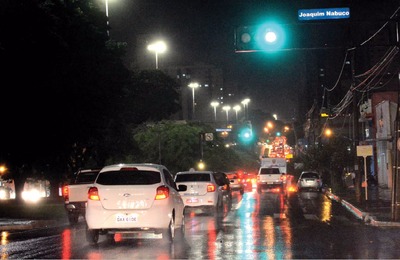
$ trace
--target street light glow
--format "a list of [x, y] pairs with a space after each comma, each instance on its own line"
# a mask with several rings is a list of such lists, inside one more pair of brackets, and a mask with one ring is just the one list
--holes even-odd
[[164, 41], [158, 41], [154, 43], [147, 46], [147, 49], [150, 51], [155, 53], [156, 65], [156, 69], [158, 69], [158, 54], [160, 53], [164, 53], [166, 51], [167, 47]]
[[240, 109], [242, 108], [238, 105], [236, 105], [232, 108], [235, 110], [236, 116], [236, 124], [238, 121], [238, 111], [242, 110]]
[[[249, 98], [245, 98], [242, 102], [241, 100], [241, 104], [243, 104], [244, 110], [244, 116], [246, 120], [248, 116], [248, 104], [250, 101], [250, 99]], [[247, 108], [247, 114], [246, 111], [246, 106]]]
[[228, 105], [221, 108], [226, 112], [227, 125], [229, 121], [229, 110], [232, 108]]
[[216, 122], [217, 121], [216, 112], [216, 107], [219, 106], [219, 102], [215, 101], [211, 102], [211, 105], [214, 109], [214, 121]]
[[195, 89], [199, 87], [200, 85], [196, 82], [192, 82], [194, 83], [191, 83], [187, 86], [190, 87], [192, 90], [192, 121], [195, 117]]

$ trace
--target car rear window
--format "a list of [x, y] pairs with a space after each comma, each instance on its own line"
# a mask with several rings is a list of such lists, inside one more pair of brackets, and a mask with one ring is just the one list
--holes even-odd
[[203, 182], [208, 182], [212, 179], [210, 179], [210, 174], [202, 173], [197, 173], [193, 174], [178, 174], [176, 177], [175, 182], [194, 182], [198, 181]]
[[77, 184], [84, 184], [93, 183], [95, 180], [99, 172], [100, 171], [93, 171], [89, 172], [80, 172], [77, 176], [74, 183]]
[[103, 185], [149, 185], [159, 183], [161, 182], [160, 172], [154, 171], [132, 170], [125, 170], [123, 171], [112, 171], [104, 172], [100, 173], [97, 179], [96, 183]]
[[319, 178], [319, 175], [316, 173], [308, 172], [306, 172], [302, 174], [301, 178]]
[[269, 174], [280, 174], [280, 172], [278, 168], [261, 168], [260, 174], [264, 175]]

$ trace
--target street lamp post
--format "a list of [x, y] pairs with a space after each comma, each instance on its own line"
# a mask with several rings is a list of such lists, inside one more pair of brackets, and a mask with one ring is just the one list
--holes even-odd
[[[244, 107], [244, 111], [245, 119], [249, 118], [248, 117], [248, 103], [251, 101], [249, 100], [251, 99], [247, 98], [245, 99], [240, 103], [242, 103]], [[247, 115], [246, 112], [246, 106], [247, 108]]]
[[214, 121], [216, 122], [217, 121], [216, 112], [216, 107], [219, 106], [219, 102], [214, 101], [210, 103], [212, 104], [211, 105], [214, 109]]
[[107, 34], [109, 37], [109, 28], [108, 30], [109, 26], [109, 21], [108, 6], [108, 0], [105, 0], [106, 18], [107, 16]]
[[195, 82], [193, 83], [191, 83], [187, 86], [190, 87], [192, 90], [192, 120], [194, 120], [195, 116], [195, 88], [198, 88], [199, 86], [199, 84]]
[[229, 110], [232, 108], [228, 105], [221, 108], [226, 112], [226, 116], [227, 124], [229, 123]]
[[166, 50], [166, 44], [162, 41], [158, 41], [152, 44], [148, 45], [147, 49], [155, 53], [156, 69], [158, 69], [158, 54], [160, 53], [164, 53]]
[[238, 105], [236, 105], [232, 108], [235, 110], [236, 116], [236, 123], [238, 123], [238, 111], [242, 110], [240, 109], [242, 108]]

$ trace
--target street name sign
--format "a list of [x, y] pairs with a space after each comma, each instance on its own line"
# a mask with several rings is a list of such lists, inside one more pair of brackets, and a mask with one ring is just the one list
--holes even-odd
[[317, 20], [338, 19], [346, 19], [350, 18], [350, 9], [346, 7], [344, 8], [335, 8], [313, 9], [302, 9], [298, 10], [298, 20]]

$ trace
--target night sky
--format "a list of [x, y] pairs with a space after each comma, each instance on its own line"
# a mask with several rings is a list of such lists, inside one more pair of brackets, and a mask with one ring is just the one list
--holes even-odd
[[[360, 16], [369, 17], [372, 10], [380, 10], [369, 6], [380, 5], [388, 17], [394, 9], [389, 7], [389, 1], [384, 0], [385, 4], [377, 3], [377, 1], [303, 0], [257, 1], [253, 0], [240, 1], [236, 0], [220, 0], [216, 1], [186, 0], [173, 1], [157, 0], [109, 0], [110, 37], [118, 41], [124, 41], [128, 43], [128, 55], [132, 55], [129, 49], [134, 49], [136, 35], [145, 34], [157, 34], [167, 41], [168, 47], [168, 53], [163, 54], [162, 61], [165, 66], [191, 65], [195, 62], [202, 62], [222, 68], [224, 72], [224, 87], [230, 89], [237, 89], [240, 95], [251, 98], [251, 108], [260, 109], [266, 112], [277, 113], [279, 117], [287, 119], [297, 116], [305, 117], [304, 111], [298, 111], [299, 102], [304, 102], [307, 81], [304, 74], [306, 63], [308, 67], [317, 67], [321, 64], [309, 64], [319, 59], [309, 58], [317, 55], [323, 60], [329, 60], [330, 69], [327, 73], [328, 77], [326, 83], [328, 87], [333, 85], [340, 71], [344, 56], [343, 49], [322, 51], [298, 50], [291, 50], [274, 53], [234, 53], [234, 28], [241, 25], [249, 25], [258, 24], [268, 19], [276, 20], [282, 23], [297, 23], [297, 9], [308, 9], [338, 7], [349, 7], [351, 1], [355, 5]], [[333, 30], [329, 26], [326, 31]], [[397, 2], [392, 0], [392, 6]], [[128, 60], [135, 57], [125, 57]], [[308, 38], [313, 39], [311, 34]], [[362, 8], [358, 7], [361, 3]]]

